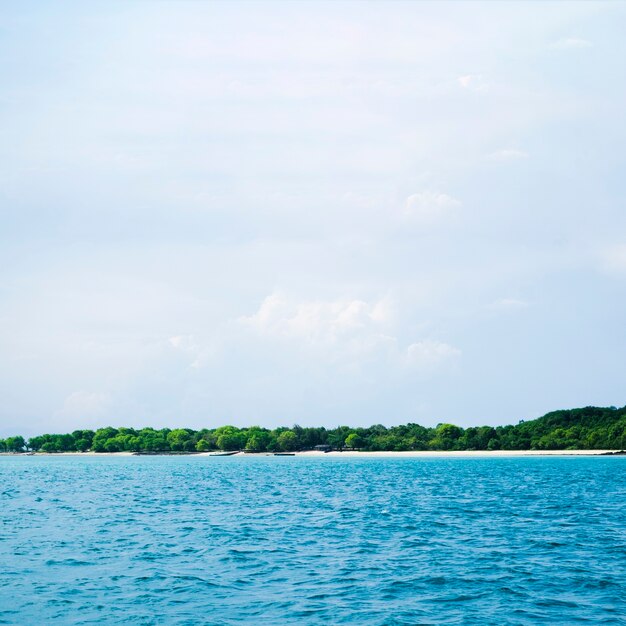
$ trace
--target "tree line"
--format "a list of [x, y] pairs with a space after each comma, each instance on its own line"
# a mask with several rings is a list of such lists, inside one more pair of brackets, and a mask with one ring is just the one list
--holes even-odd
[[122, 452], [189, 452], [245, 450], [259, 452], [298, 451], [326, 445], [335, 450], [352, 449], [380, 451], [440, 450], [444, 451], [481, 450], [556, 450], [579, 449], [626, 449], [626, 406], [620, 409], [613, 407], [589, 407], [551, 412], [540, 418], [529, 421], [520, 421], [517, 425], [462, 427], [443, 422], [435, 427], [426, 427], [413, 423], [389, 427], [378, 425], [362, 428], [342, 426], [335, 428], [293, 426], [270, 429], [257, 426], [242, 428], [231, 426], [197, 430], [185, 428], [170, 429], [107, 427], [94, 430], [78, 430], [64, 434], [45, 434], [25, 439], [21, 435], [0, 439], [0, 452]]

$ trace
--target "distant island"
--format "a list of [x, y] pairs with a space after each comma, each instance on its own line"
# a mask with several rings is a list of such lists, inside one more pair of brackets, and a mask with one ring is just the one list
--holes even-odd
[[354, 428], [343, 426], [332, 429], [321, 427], [280, 427], [272, 430], [256, 426], [241, 428], [230, 426], [196, 430], [185, 428], [168, 429], [107, 427], [96, 430], [78, 430], [64, 434], [45, 434], [27, 439], [19, 435], [0, 440], [0, 452], [82, 452], [111, 453], [115, 452], [158, 453], [178, 452], [183, 453], [218, 451], [279, 452], [319, 449], [325, 450], [404, 451], [578, 450], [622, 450], [626, 448], [626, 406], [621, 408], [611, 407], [589, 407], [551, 412], [535, 420], [521, 421], [516, 425], [463, 427], [444, 422], [434, 427], [426, 427], [411, 423], [404, 425], [388, 427], [377, 425], [366, 428]]

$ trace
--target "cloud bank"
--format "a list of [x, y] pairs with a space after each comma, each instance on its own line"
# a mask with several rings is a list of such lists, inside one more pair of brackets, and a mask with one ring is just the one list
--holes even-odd
[[245, 4], [183, 2], [64, 6], [58, 3], [38, 12], [10, 2], [0, 7], [3, 136], [0, 158], [0, 435], [110, 424], [215, 426], [224, 423], [275, 425], [296, 422], [322, 425], [413, 422], [501, 423], [534, 416], [562, 406], [623, 404], [624, 297], [624, 118], [626, 87], [614, 77], [625, 75], [624, 4], [455, 4], [424, 3], [376, 4]]

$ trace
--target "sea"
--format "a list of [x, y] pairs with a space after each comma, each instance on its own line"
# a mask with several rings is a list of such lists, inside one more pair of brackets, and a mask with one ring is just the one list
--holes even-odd
[[328, 625], [507, 624], [626, 624], [626, 457], [479, 457], [413, 458], [331, 457], [63, 456], [0, 456], [0, 624]]

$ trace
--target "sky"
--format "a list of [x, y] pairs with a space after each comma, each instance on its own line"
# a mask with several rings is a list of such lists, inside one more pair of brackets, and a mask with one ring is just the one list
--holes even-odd
[[318, 2], [29, 2], [0, 3], [0, 436], [114, 426], [347, 425], [453, 422], [460, 425], [516, 423], [562, 407], [626, 405], [626, 51], [624, 3]]

